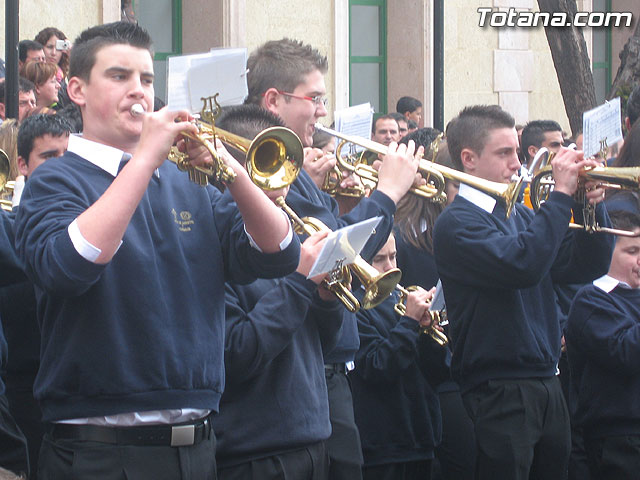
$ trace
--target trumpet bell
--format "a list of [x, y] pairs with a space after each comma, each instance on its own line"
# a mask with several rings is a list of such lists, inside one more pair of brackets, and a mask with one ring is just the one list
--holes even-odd
[[256, 136], [249, 146], [247, 152], [246, 168], [250, 177], [254, 183], [264, 190], [277, 190], [285, 187], [294, 182], [302, 168], [304, 156], [302, 144], [298, 136], [291, 130], [281, 127], [272, 127], [264, 130]]
[[395, 289], [401, 278], [402, 272], [397, 268], [391, 269], [383, 273], [381, 273], [358, 255], [353, 264], [348, 265], [361, 282], [365, 289], [365, 294], [361, 302], [362, 308], [368, 309], [374, 308], [388, 298]]

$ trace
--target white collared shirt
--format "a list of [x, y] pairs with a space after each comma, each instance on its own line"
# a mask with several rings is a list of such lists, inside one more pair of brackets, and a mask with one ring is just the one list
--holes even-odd
[[492, 213], [497, 203], [495, 199], [487, 194], [468, 185], [461, 182], [459, 189], [458, 194], [459, 195], [480, 208], [489, 213]]
[[632, 287], [626, 283], [618, 280], [608, 275], [605, 275], [593, 281], [593, 285], [607, 293], [609, 293], [619, 285], [624, 288], [628, 289], [632, 289]]

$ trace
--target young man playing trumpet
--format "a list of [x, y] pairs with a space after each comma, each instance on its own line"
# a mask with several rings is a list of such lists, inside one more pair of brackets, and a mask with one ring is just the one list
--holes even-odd
[[[282, 118], [285, 124], [297, 134], [306, 148], [312, 145], [315, 122], [327, 115], [324, 76], [328, 68], [327, 59], [311, 46], [289, 39], [266, 42], [251, 54], [248, 60], [248, 83], [249, 95], [246, 103], [256, 104]], [[370, 259], [386, 240], [392, 228], [395, 206], [413, 183], [418, 165], [417, 153], [414, 157], [415, 146], [412, 141], [407, 147], [391, 144], [380, 169], [378, 188], [369, 198], [364, 199], [348, 214], [339, 216], [336, 200], [320, 190], [306, 171], [301, 171], [287, 197], [287, 203], [301, 217], [316, 217], [332, 230], [372, 217], [381, 216], [382, 220], [361, 254], [365, 260]], [[327, 444], [330, 460], [330, 479], [358, 479], [361, 475], [362, 455], [357, 428], [354, 421], [351, 391], [346, 374], [358, 348], [358, 337], [355, 316], [345, 310], [341, 336], [336, 347], [324, 357], [331, 418], [332, 434]], [[311, 162], [314, 157], [323, 154], [321, 150], [308, 148], [305, 152], [305, 168], [322, 162]], [[335, 163], [322, 161], [328, 171]]]
[[[357, 315], [360, 344], [355, 360], [356, 366], [351, 377], [353, 388], [355, 416], [362, 440], [364, 459], [363, 476], [364, 480], [427, 480], [431, 478], [431, 465], [435, 448], [440, 441], [442, 426], [439, 401], [434, 386], [450, 378], [449, 365], [450, 356], [448, 348], [441, 346], [427, 335], [419, 333], [422, 328], [432, 328], [432, 319], [429, 309], [435, 287], [429, 291], [419, 288], [407, 295], [404, 316], [396, 312], [395, 305], [400, 299], [395, 293], [374, 309], [358, 311]], [[383, 248], [375, 255], [372, 264], [382, 273], [396, 267], [395, 235], [391, 234]]]
[[[587, 282], [606, 272], [612, 249], [613, 237], [567, 229], [572, 210], [577, 221], [581, 220], [582, 204], [578, 205], [572, 198], [578, 187], [578, 176], [583, 169], [597, 165], [596, 161], [583, 158], [582, 152], [562, 148], [552, 163], [555, 189], [537, 213], [517, 203], [510, 217], [506, 218], [505, 207], [486, 192], [462, 184], [454, 201], [437, 219], [434, 232], [435, 258], [445, 294], [453, 346], [452, 374], [460, 385], [464, 403], [474, 424], [477, 446], [476, 474], [478, 479], [566, 479], [570, 444], [568, 414], [556, 373], [560, 352], [561, 334], [552, 282], [573, 283]], [[452, 161], [466, 172], [491, 182], [508, 183], [520, 167], [514, 118], [497, 106], [466, 107], [447, 127], [447, 139]], [[587, 200], [597, 205], [596, 216], [601, 225], [609, 223], [605, 209], [600, 203], [604, 196], [602, 188], [586, 183]]]
[[[36, 285], [42, 337], [41, 366], [33, 389], [49, 428], [41, 449], [39, 478], [136, 478], [215, 479], [215, 436], [208, 416], [217, 410], [224, 385], [224, 280], [247, 282], [259, 276], [276, 277], [296, 270], [300, 247], [285, 216], [250, 179], [241, 165], [220, 149], [222, 156], [237, 176], [225, 194], [193, 184], [166, 159], [170, 147], [182, 132], [196, 133], [188, 113], [163, 110], [153, 113], [153, 66], [149, 34], [139, 26], [121, 21], [86, 29], [74, 43], [70, 61], [69, 97], [82, 109], [84, 137], [70, 137], [67, 153], [60, 159], [48, 160], [33, 173], [26, 185], [16, 223], [16, 243], [27, 272]], [[204, 148], [191, 148], [189, 152], [203, 162], [211, 158]], [[143, 114], [134, 115], [134, 105], [142, 106]]]

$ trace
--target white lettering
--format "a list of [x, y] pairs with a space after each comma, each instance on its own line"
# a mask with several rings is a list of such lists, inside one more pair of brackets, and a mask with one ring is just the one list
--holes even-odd
[[491, 13], [492, 9], [487, 7], [478, 7], [477, 12], [481, 14], [480, 15], [479, 27], [483, 27], [485, 26], [487, 13]]

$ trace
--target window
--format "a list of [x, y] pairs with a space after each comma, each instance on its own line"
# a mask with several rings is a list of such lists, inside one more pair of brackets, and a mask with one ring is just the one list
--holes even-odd
[[349, 0], [349, 29], [350, 105], [355, 105], [370, 102], [376, 112], [385, 113], [387, 109], [386, 40], [386, 0]]
[[[592, 28], [592, 66], [596, 98], [597, 105], [603, 104], [611, 87], [612, 81], [611, 35], [611, 27]], [[595, 12], [611, 12], [611, 0], [593, 0], [593, 6], [592, 10]]]
[[182, 0], [134, 0], [133, 4], [136, 17], [140, 25], [148, 30], [153, 40], [155, 53], [154, 58], [154, 69], [155, 77], [154, 84], [156, 96], [166, 102], [166, 60], [169, 56], [182, 54]]

